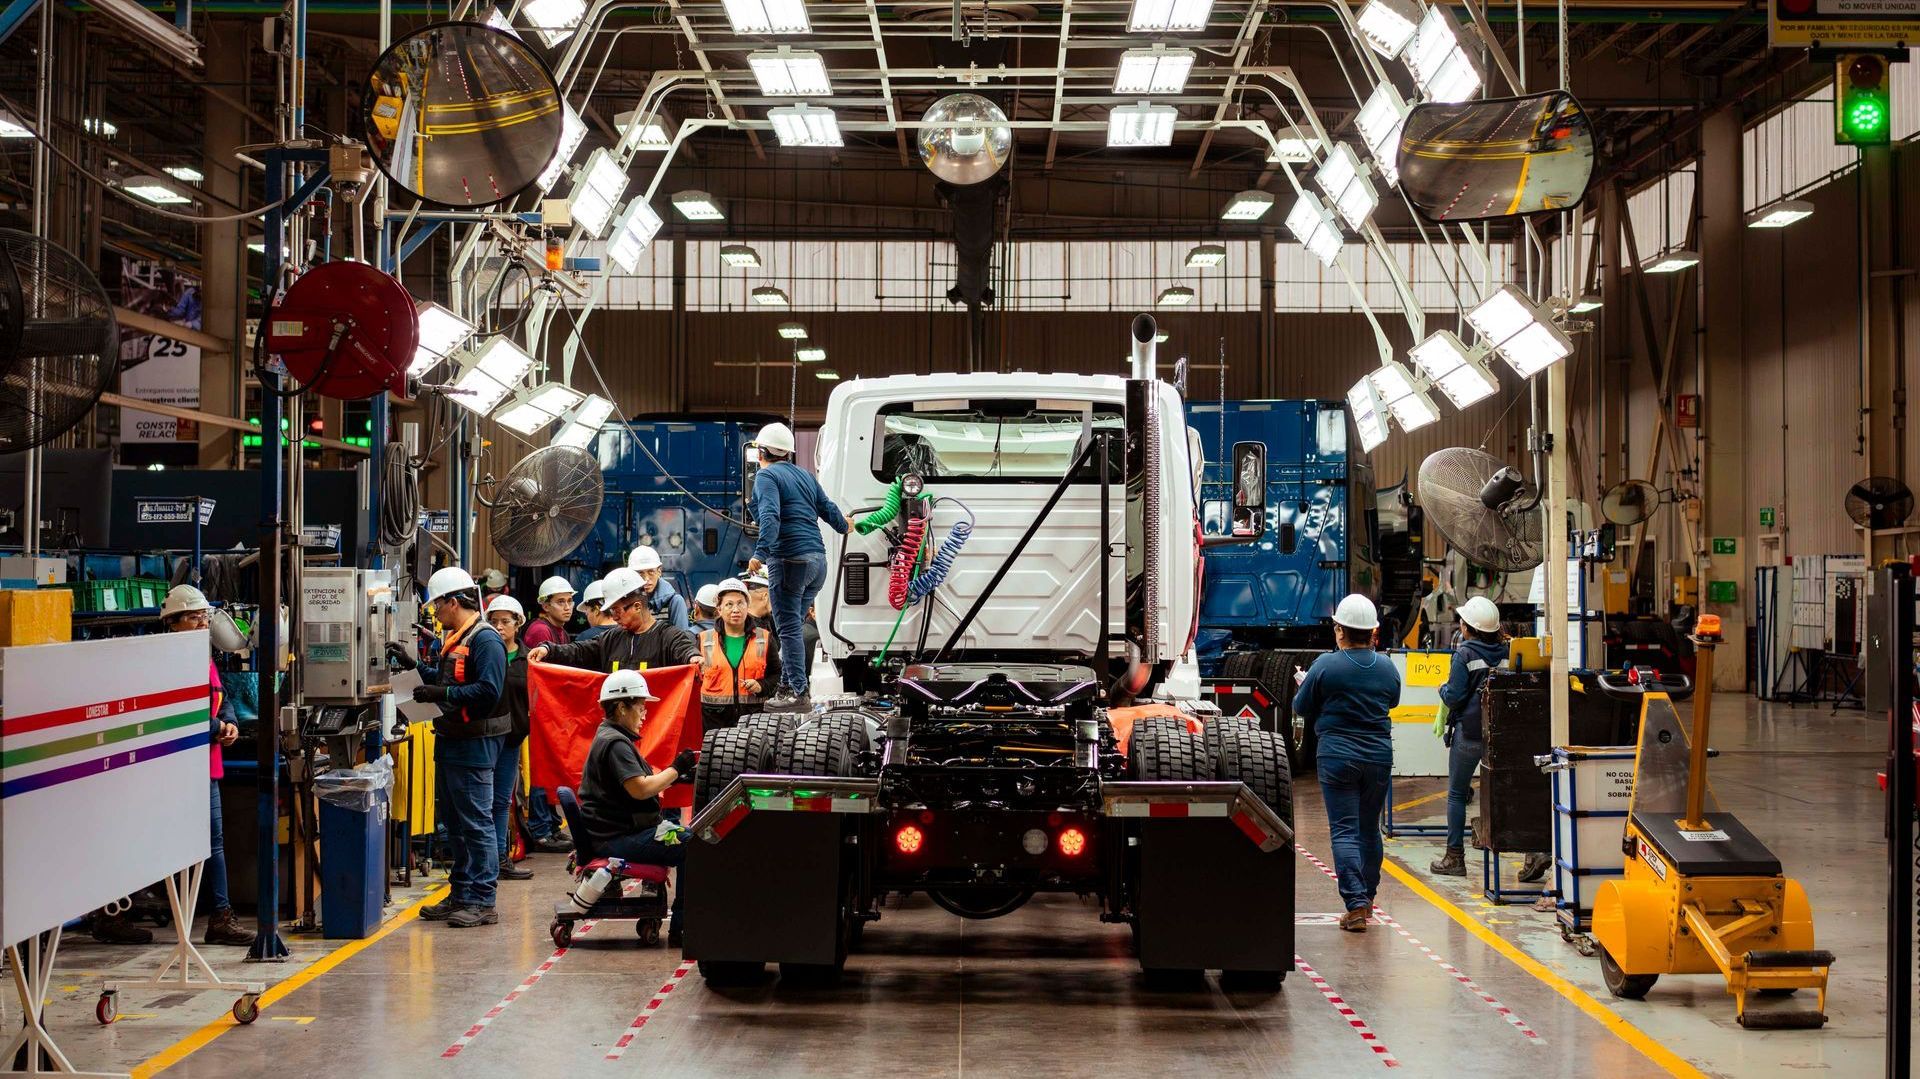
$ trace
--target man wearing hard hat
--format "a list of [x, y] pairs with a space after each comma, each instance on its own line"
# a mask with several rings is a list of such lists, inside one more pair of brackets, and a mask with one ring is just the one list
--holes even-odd
[[570, 639], [566, 627], [574, 613], [575, 591], [571, 583], [563, 577], [553, 576], [543, 581], [537, 592], [539, 615], [526, 626], [521, 638], [525, 647], [530, 648], [552, 643], [565, 643]]
[[[684, 863], [686, 847], [678, 828], [668, 824], [665, 834], [672, 842], [662, 839], [663, 812], [658, 797], [675, 783], [691, 779], [697, 756], [693, 749], [680, 749], [670, 766], [656, 773], [640, 753], [636, 743], [647, 716], [647, 704], [654, 700], [644, 677], [636, 670], [622, 668], [604, 679], [599, 698], [603, 708], [603, 721], [595, 730], [577, 790], [580, 818], [586, 844], [597, 856], [621, 858], [631, 862], [677, 867]], [[669, 946], [681, 944], [681, 914], [684, 882], [675, 882], [668, 935]]]
[[710, 582], [696, 590], [692, 618], [692, 630], [697, 635], [713, 628], [716, 619], [719, 602], [719, 584]]
[[580, 606], [588, 625], [572, 637], [574, 642], [586, 641], [618, 628], [616, 620], [606, 610], [604, 581], [596, 580], [589, 583], [580, 595]]
[[758, 532], [748, 574], [767, 570], [772, 612], [780, 641], [782, 690], [767, 702], [768, 711], [809, 709], [809, 665], [804, 642], [803, 623], [828, 574], [826, 546], [818, 523], [822, 521], [838, 533], [845, 534], [849, 526], [840, 509], [828, 498], [815, 477], [792, 461], [795, 449], [793, 433], [785, 424], [773, 423], [762, 428], [756, 440], [762, 466], [753, 483], [754, 508]]
[[691, 618], [687, 601], [668, 580], [663, 579], [663, 563], [655, 547], [643, 543], [632, 551], [629, 558], [628, 568], [639, 574], [643, 582], [643, 596], [648, 606], [657, 617], [684, 631], [691, 631]]
[[535, 647], [528, 652], [529, 662], [549, 662], [608, 673], [621, 669], [641, 669], [690, 663], [698, 657], [693, 635], [656, 617], [645, 598], [641, 574], [623, 567], [609, 573], [602, 583], [606, 610], [615, 618], [620, 628], [588, 640]]

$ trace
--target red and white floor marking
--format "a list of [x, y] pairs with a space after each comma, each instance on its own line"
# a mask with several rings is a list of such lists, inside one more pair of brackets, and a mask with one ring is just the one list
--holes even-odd
[[[509, 1006], [534, 986], [567, 952], [568, 948], [557, 948], [552, 954], [499, 1002], [490, 1009], [441, 1054], [443, 1059], [455, 1058], [497, 1018]], [[595, 924], [594, 920], [584, 920], [578, 923], [574, 931], [574, 938], [584, 937]]]
[[1295, 955], [1295, 966], [1315, 987], [1334, 1008], [1340, 1016], [1362, 1039], [1384, 1066], [1391, 1068], [1399, 1066], [1399, 1062], [1386, 1046], [1352, 1007], [1339, 996], [1325, 979], [1299, 956]]
[[[1387, 912], [1376, 904], [1372, 909], [1376, 920], [1390, 927], [1434, 962], [1464, 988], [1493, 1010], [1515, 1029], [1535, 1044], [1545, 1044], [1543, 1039], [1508, 1007], [1486, 991], [1467, 975], [1413, 935]], [[1296, 851], [1329, 878], [1337, 880], [1336, 872], [1303, 846], [1295, 844]]]
[[683, 962], [646, 1004], [605, 1056], [606, 1060], [619, 1060], [637, 1035], [682, 980], [694, 968], [692, 963]]

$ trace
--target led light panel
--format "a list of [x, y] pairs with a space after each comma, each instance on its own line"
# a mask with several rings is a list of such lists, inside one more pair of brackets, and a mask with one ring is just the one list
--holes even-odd
[[1122, 54], [1113, 86], [1114, 93], [1129, 94], [1178, 94], [1184, 89], [1195, 60], [1195, 53], [1189, 49], [1170, 49], [1162, 46], [1127, 50]]
[[1177, 110], [1171, 106], [1155, 105], [1143, 101], [1136, 105], [1115, 107], [1110, 111], [1107, 143], [1108, 147], [1163, 147], [1171, 144]]
[[749, 55], [748, 62], [762, 93], [768, 96], [807, 97], [831, 96], [833, 92], [828, 73], [820, 53], [809, 51], [796, 51], [784, 46], [777, 50], [756, 52]]
[[783, 146], [802, 147], [839, 147], [843, 145], [843, 138], [834, 112], [828, 108], [804, 105], [770, 109], [768, 114], [776, 135]]
[[1208, 22], [1213, 0], [1133, 0], [1128, 25], [1129, 32], [1190, 32], [1204, 29]]
[[535, 182], [541, 193], [550, 191], [561, 176], [585, 137], [586, 125], [571, 107], [563, 104], [562, 109], [563, 121], [561, 135], [554, 154]]
[[722, 0], [730, 26], [735, 34], [804, 34], [811, 32], [811, 24], [804, 4], [799, 0]]
[[1271, 193], [1259, 190], [1247, 190], [1235, 194], [1229, 201], [1221, 215], [1223, 220], [1236, 221], [1251, 221], [1260, 219], [1274, 206], [1275, 198]]

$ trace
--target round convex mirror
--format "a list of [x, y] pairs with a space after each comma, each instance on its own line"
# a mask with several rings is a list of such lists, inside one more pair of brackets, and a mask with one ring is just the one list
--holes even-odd
[[518, 37], [479, 23], [448, 22], [431, 25], [402, 38], [383, 53], [369, 78], [364, 115], [366, 136], [375, 161], [391, 181], [425, 201], [455, 208], [489, 207], [512, 199], [533, 184], [557, 151], [563, 126], [562, 98], [545, 63]]

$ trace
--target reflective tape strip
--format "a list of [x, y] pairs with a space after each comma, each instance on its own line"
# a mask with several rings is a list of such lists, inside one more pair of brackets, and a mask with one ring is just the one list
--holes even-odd
[[1399, 1062], [1353, 1007], [1345, 1001], [1321, 975], [1302, 958], [1296, 955], [1295, 965], [1308, 979], [1334, 1009], [1342, 1021], [1360, 1037], [1366, 1046], [1385, 1067], [1394, 1068], [1399, 1066]]
[[762, 795], [752, 797], [752, 808], [759, 810], [816, 813], [857, 813], [864, 814], [872, 811], [873, 805], [872, 800], [858, 797], [836, 797], [824, 795], [806, 796]]
[[1117, 800], [1110, 803], [1109, 815], [1122, 817], [1185, 818], [1194, 817], [1225, 818], [1230, 816], [1231, 805], [1223, 801], [1188, 802]]

